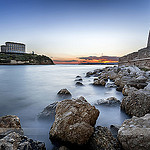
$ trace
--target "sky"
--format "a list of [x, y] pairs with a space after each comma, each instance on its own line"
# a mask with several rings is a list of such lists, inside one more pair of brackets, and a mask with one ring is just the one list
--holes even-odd
[[150, 28], [150, 0], [0, 0], [0, 44], [2, 45], [7, 41], [20, 42], [25, 43], [27, 52], [35, 51], [38, 54], [44, 54], [59, 62], [77, 60], [82, 57], [97, 56], [95, 57], [108, 56], [116, 56], [120, 57], [124, 55], [135, 51], [146, 46], [148, 33]]

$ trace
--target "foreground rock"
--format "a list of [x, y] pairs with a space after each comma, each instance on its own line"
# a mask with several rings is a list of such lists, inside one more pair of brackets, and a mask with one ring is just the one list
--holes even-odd
[[94, 126], [99, 115], [99, 111], [93, 106], [92, 106], [86, 101], [84, 97], [81, 97], [77, 99], [68, 100], [64, 100], [58, 103], [56, 109], [55, 121], [54, 122], [51, 128], [50, 133], [50, 139], [55, 140], [60, 140], [64, 142], [69, 142], [69, 143], [81, 145], [86, 143], [89, 139], [92, 134], [93, 134], [94, 130], [93, 126]]
[[0, 140], [0, 149], [3, 150], [46, 150], [45, 145], [43, 142], [35, 141], [33, 141], [33, 140], [26, 137], [27, 136], [22, 136], [19, 134], [15, 132], [13, 132], [9, 134], [8, 135], [1, 139]]
[[118, 141], [113, 137], [111, 133], [107, 128], [108, 127], [103, 127], [99, 126], [95, 128], [95, 132], [94, 133], [91, 137], [89, 141], [90, 149], [93, 150], [119, 150], [120, 148]]
[[150, 91], [143, 90], [141, 89], [142, 90], [137, 90], [132, 92], [127, 95], [129, 96], [124, 97], [121, 104], [121, 109], [125, 111], [128, 115], [132, 116], [136, 116], [139, 117], [143, 116], [148, 113], [150, 113]]
[[125, 120], [118, 132], [118, 138], [120, 142], [125, 150], [149, 150], [150, 148], [150, 114], [147, 114], [143, 117], [139, 117], [141, 118], [136, 117], [132, 117], [132, 119]]
[[30, 139], [23, 135], [23, 129], [22, 129], [20, 124], [20, 120], [17, 116], [13, 115], [8, 115], [6, 116], [0, 117], [0, 150], [34, 150], [46, 150], [45, 145], [43, 142], [34, 141], [31, 139]]
[[71, 93], [66, 89], [62, 89], [56, 94], [59, 96], [64, 98], [67, 97], [71, 97]]
[[0, 118], [0, 138], [1, 138], [12, 132], [16, 132], [21, 134], [22, 135], [23, 135], [23, 131], [20, 124], [20, 120], [17, 116], [13, 115], [9, 115], [1, 117]]
[[56, 108], [58, 102], [55, 102], [51, 104], [44, 108], [44, 109], [38, 116], [39, 119], [49, 119], [54, 117], [55, 116], [55, 112]]

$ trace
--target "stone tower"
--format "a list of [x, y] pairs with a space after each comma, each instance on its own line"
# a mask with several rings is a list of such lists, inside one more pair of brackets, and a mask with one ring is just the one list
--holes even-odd
[[149, 32], [148, 40], [147, 47], [150, 48], [150, 30]]

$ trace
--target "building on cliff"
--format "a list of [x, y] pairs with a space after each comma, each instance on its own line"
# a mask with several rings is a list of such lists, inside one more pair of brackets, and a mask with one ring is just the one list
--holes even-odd
[[5, 45], [1, 45], [1, 52], [4, 53], [25, 53], [25, 44], [21, 43], [10, 42], [6, 42]]
[[150, 31], [149, 33], [147, 45], [147, 47], [141, 49], [136, 52], [131, 53], [119, 58], [119, 62], [118, 65], [121, 66], [123, 65], [128, 66], [132, 66], [134, 65], [140, 68], [143, 68], [150, 69]]

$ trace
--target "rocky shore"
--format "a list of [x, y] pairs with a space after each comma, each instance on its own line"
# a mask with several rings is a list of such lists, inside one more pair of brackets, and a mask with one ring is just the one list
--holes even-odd
[[[150, 82], [150, 71], [143, 71], [134, 66], [130, 67], [121, 66], [123, 67], [114, 67], [107, 67], [103, 69], [98, 69], [86, 73], [86, 78], [90, 77], [94, 77], [92, 86], [103, 86], [106, 88], [116, 88], [116, 90], [121, 91], [124, 96], [123, 100], [121, 101], [113, 97], [98, 100], [95, 105], [119, 105], [121, 110], [126, 111], [124, 112], [133, 118], [125, 120], [121, 126], [113, 125], [110, 126], [111, 131], [106, 127], [99, 126], [95, 127], [96, 120], [100, 115], [100, 111], [94, 106], [88, 103], [86, 99], [82, 96], [76, 99], [72, 98], [72, 95], [70, 91], [66, 89], [61, 89], [57, 94], [57, 96], [63, 98], [64, 100], [50, 104], [38, 115], [38, 119], [49, 119], [55, 116], [53, 125], [51, 127], [49, 133], [49, 137], [52, 142], [57, 145], [55, 149], [62, 150], [73, 150], [77, 149], [98, 150], [138, 150], [136, 149], [145, 150], [150, 150]], [[0, 148], [3, 149], [37, 149], [41, 150], [46, 149], [43, 142], [34, 141], [24, 136], [23, 131], [21, 127], [19, 118], [16, 116], [4, 116], [0, 118]], [[74, 82], [83, 82], [82, 76], [77, 76]], [[114, 132], [115, 136], [111, 134]]]

